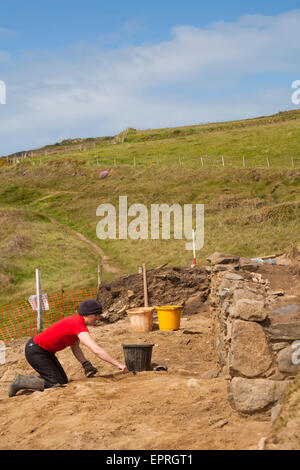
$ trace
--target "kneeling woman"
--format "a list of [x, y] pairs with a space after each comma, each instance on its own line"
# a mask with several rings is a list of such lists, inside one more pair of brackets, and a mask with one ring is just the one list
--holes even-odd
[[75, 357], [82, 365], [86, 376], [91, 377], [98, 371], [86, 358], [80, 347], [80, 341], [99, 358], [111, 364], [116, 367], [124, 373], [128, 372], [126, 365], [121, 364], [111, 356], [93, 340], [89, 333], [88, 326], [95, 325], [99, 315], [102, 313], [102, 307], [100, 303], [93, 299], [87, 299], [80, 306], [77, 314], [65, 318], [55, 323], [45, 330], [28, 341], [25, 347], [25, 356], [28, 362], [40, 376], [28, 376], [17, 374], [14, 381], [9, 387], [8, 394], [10, 397], [15, 396], [18, 391], [23, 389], [43, 391], [46, 388], [62, 385], [68, 383], [68, 378], [62, 366], [56, 356], [56, 352], [60, 351], [70, 346]]

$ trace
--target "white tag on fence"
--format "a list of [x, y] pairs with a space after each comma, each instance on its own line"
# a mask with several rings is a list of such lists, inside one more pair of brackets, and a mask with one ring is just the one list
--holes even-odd
[[[50, 309], [49, 306], [49, 304], [47, 294], [43, 294], [42, 297], [42, 309], [46, 311]], [[29, 297], [29, 302], [33, 310], [37, 310], [37, 295], [33, 295]]]
[[2, 365], [6, 363], [6, 346], [4, 342], [2, 341], [0, 341], [0, 364]]

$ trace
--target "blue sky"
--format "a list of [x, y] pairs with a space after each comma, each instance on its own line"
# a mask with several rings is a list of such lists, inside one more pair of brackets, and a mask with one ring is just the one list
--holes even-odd
[[37, 147], [71, 137], [114, 135], [129, 126], [141, 129], [255, 117], [297, 107], [291, 100], [293, 81], [300, 79], [300, 1], [294, 1], [226, 1], [205, 2], [190, 0], [138, 1], [64, 0], [50, 2], [33, 0], [12, 0], [0, 8], [0, 79], [6, 84], [6, 104], [0, 104], [0, 155]]

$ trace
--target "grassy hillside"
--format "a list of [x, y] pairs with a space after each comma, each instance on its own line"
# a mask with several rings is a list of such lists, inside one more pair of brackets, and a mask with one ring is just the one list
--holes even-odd
[[[193, 256], [185, 247], [186, 240], [99, 240], [96, 235], [97, 218], [96, 209], [100, 203], [113, 203], [118, 210], [119, 196], [128, 195], [128, 206], [134, 203], [142, 203], [149, 209], [152, 203], [205, 204], [205, 245], [197, 255], [198, 262], [204, 263], [207, 255], [216, 250], [254, 257], [283, 251], [299, 243], [300, 223], [300, 112], [295, 111], [270, 117], [235, 122], [150, 131], [128, 131], [125, 141], [112, 145], [106, 139], [83, 151], [76, 150], [47, 155], [42, 153], [17, 164], [2, 164], [0, 168], [0, 304], [15, 302], [33, 293], [35, 288], [34, 267], [42, 268], [44, 291], [96, 284], [99, 256], [91, 246], [79, 239], [72, 230], [76, 230], [103, 249], [110, 258], [110, 263], [120, 267], [123, 273], [135, 272], [144, 261], [149, 268], [167, 262], [176, 265], [188, 264]], [[109, 177], [99, 179], [100, 170], [109, 169]], [[104, 271], [104, 278], [111, 278], [112, 274]], [[270, 168], [266, 168], [266, 157], [269, 157]], [[242, 167], [244, 154], [246, 167]], [[225, 167], [221, 166], [223, 154]]]

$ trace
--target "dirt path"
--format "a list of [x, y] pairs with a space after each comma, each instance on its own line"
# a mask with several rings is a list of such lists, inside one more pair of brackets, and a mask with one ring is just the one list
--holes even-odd
[[31, 206], [32, 206], [39, 202], [44, 201], [55, 196], [63, 194], [78, 194], [78, 191], [65, 191], [59, 190], [61, 191], [55, 191], [40, 198], [36, 199], [28, 205]]
[[80, 239], [86, 243], [88, 243], [102, 259], [102, 263], [103, 267], [107, 272], [117, 274], [115, 275], [120, 275], [120, 270], [118, 267], [110, 265], [108, 262], [109, 258], [99, 246], [95, 243], [85, 237], [82, 233], [69, 229], [70, 230]]
[[59, 225], [61, 227], [77, 236], [80, 240], [90, 245], [96, 254], [101, 258], [102, 262], [102, 266], [105, 271], [109, 273], [112, 273], [116, 275], [120, 275], [121, 274], [121, 270], [116, 266], [111, 265], [109, 262], [109, 258], [99, 246], [94, 242], [90, 240], [81, 233], [72, 229], [69, 227], [61, 223], [54, 218], [45, 214], [40, 214], [48, 218], [51, 222], [51, 223]]
[[135, 374], [120, 375], [110, 364], [99, 361], [86, 350], [87, 357], [100, 369], [95, 378], [85, 379], [80, 366], [69, 349], [57, 353], [71, 381], [67, 386], [12, 398], [7, 398], [7, 389], [16, 372], [29, 374], [33, 372], [24, 358], [23, 350], [26, 339], [13, 341], [7, 348], [7, 364], [0, 366], [0, 449], [109, 449], [119, 450], [242, 449], [257, 447], [258, 441], [268, 433], [270, 417], [264, 414], [255, 416], [241, 417], [230, 406], [227, 400], [226, 383], [225, 377], [206, 379], [200, 377], [203, 373], [216, 367], [217, 361], [213, 325], [208, 313], [204, 312], [182, 319], [180, 330], [172, 332], [160, 331], [157, 327], [148, 333], [132, 333], [127, 317], [113, 324], [101, 324], [89, 330], [98, 343], [120, 360], [124, 361], [122, 344], [143, 343], [153, 343], [152, 364], [167, 364], [168, 372], [145, 371]]

